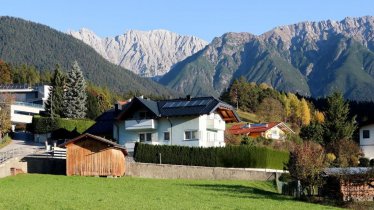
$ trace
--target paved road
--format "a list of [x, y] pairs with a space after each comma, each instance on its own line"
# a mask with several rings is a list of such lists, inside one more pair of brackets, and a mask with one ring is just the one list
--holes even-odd
[[44, 149], [44, 145], [39, 143], [35, 143], [35, 142], [29, 140], [28, 135], [29, 137], [29, 134], [21, 132], [16, 132], [11, 143], [5, 147], [0, 149], [0, 152], [4, 152], [9, 151], [15, 149], [19, 149], [23, 151], [22, 153], [26, 154], [30, 154], [35, 152], [37, 150]]

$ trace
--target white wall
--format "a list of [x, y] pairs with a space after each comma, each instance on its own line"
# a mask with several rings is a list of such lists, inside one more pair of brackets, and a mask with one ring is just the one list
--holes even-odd
[[[158, 119], [157, 126], [157, 130], [149, 130], [133, 131], [125, 130], [125, 121], [119, 122], [119, 136], [117, 139], [119, 144], [124, 145], [129, 148], [132, 148], [134, 143], [139, 141], [139, 133], [152, 133], [152, 142], [145, 142], [148, 143], [153, 144], [191, 146], [212, 147], [213, 146], [224, 146], [224, 133], [225, 123], [219, 114], [212, 113], [211, 115], [192, 116], [180, 117], [164, 118]], [[207, 119], [215, 119], [222, 123], [220, 126], [220, 130], [207, 129]], [[198, 139], [194, 140], [185, 140], [185, 131], [189, 130], [198, 130]], [[170, 132], [170, 140], [165, 142], [164, 138], [164, 132]], [[115, 126], [113, 130], [113, 136], [117, 138], [117, 127]]]
[[[372, 125], [369, 125], [361, 127], [359, 132], [360, 138], [360, 146], [364, 153], [365, 157], [370, 158], [370, 159], [374, 158], [374, 124], [370, 124]], [[363, 138], [363, 130], [369, 130], [369, 132], [370, 138]]]

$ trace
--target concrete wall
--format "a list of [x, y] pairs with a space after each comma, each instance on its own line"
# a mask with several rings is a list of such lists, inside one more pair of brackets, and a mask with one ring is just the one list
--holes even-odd
[[259, 180], [263, 181], [275, 179], [275, 173], [283, 174], [283, 171], [277, 170], [254, 169], [232, 168], [209, 167], [176, 165], [160, 164], [138, 163], [134, 162], [126, 161], [126, 175], [131, 176], [147, 178], [172, 179], [195, 179], [218, 180]]
[[11, 168], [16, 168], [20, 169], [24, 172], [27, 173], [27, 163], [22, 161], [20, 157], [16, 157], [11, 159], [10, 159], [2, 164], [0, 164], [0, 178], [1, 178], [12, 175], [11, 174]]

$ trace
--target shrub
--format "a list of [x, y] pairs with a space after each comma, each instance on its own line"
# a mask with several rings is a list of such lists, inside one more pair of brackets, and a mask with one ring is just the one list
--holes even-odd
[[48, 117], [34, 116], [33, 119], [31, 128], [34, 133], [48, 133], [58, 129], [62, 128], [68, 131], [72, 131], [76, 129], [77, 133], [82, 133], [84, 132], [95, 123], [95, 121], [87, 119], [79, 119], [57, 118], [52, 118]]
[[262, 147], [237, 146], [217, 147], [204, 148], [200, 147], [173, 146], [165, 145], [153, 145], [138, 143], [136, 142], [134, 156], [136, 161], [150, 163], [160, 163], [159, 155], [161, 152], [161, 161], [165, 164], [188, 165], [198, 166], [221, 167], [250, 168], [266, 168], [283, 169], [284, 164], [289, 160], [289, 152], [276, 151], [268, 148]]
[[6, 146], [12, 141], [11, 137], [10, 137], [7, 135], [5, 136], [1, 139], [0, 137], [0, 148], [2, 148]]
[[359, 158], [359, 166], [362, 167], [369, 167], [369, 162], [370, 162], [368, 158], [362, 157], [363, 158]]
[[374, 159], [371, 159], [370, 162], [370, 166], [373, 167], [374, 167]]

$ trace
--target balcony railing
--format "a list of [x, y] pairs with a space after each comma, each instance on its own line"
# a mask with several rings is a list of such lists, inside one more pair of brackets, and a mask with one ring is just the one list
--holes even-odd
[[223, 120], [213, 119], [208, 119], [207, 122], [207, 129], [216, 130], [225, 130], [225, 124]]
[[145, 119], [141, 120], [126, 120], [125, 123], [125, 129], [128, 130], [142, 130], [153, 129], [157, 129], [157, 122], [153, 119]]

